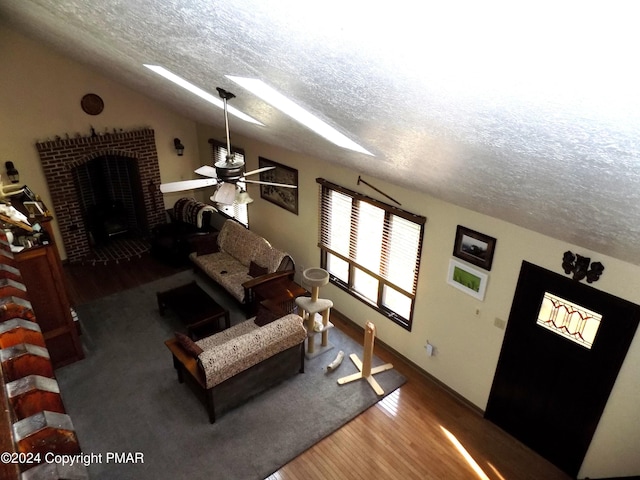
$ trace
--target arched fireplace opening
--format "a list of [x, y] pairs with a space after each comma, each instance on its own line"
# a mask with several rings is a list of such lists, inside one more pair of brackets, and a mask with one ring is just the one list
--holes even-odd
[[[162, 194], [159, 190], [160, 173], [153, 129], [145, 128], [139, 130], [125, 131], [120, 130], [105, 134], [62, 138], [36, 143], [49, 189], [55, 220], [59, 228], [68, 263], [99, 263], [133, 257], [148, 249], [148, 243], [145, 238], [153, 227], [166, 221], [166, 216]], [[129, 235], [139, 238], [130, 240]]]

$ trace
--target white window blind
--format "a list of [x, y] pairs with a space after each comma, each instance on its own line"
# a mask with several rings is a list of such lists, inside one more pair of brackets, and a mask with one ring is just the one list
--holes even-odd
[[319, 178], [320, 190], [320, 213], [319, 246], [321, 250], [321, 264], [331, 275], [332, 282], [384, 314], [407, 329], [411, 328], [418, 278], [424, 229], [426, 218], [405, 211]]

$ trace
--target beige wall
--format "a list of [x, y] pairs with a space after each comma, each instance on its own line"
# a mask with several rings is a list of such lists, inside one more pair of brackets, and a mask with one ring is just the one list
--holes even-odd
[[[606, 268], [597, 288], [640, 304], [640, 268], [512, 225], [373, 178], [364, 178], [401, 202], [403, 208], [427, 217], [423, 254], [413, 331], [408, 332], [329, 284], [320, 294], [334, 301], [336, 308], [361, 325], [369, 319], [376, 324], [379, 338], [480, 408], [486, 405], [504, 332], [493, 325], [495, 317], [507, 320], [522, 259], [559, 273], [563, 251], [570, 249], [602, 262]], [[191, 170], [202, 163], [209, 163], [208, 137], [224, 139], [223, 132], [198, 125], [149, 99], [0, 26], [0, 42], [4, 63], [0, 83], [0, 170], [4, 171], [4, 161], [13, 160], [21, 174], [21, 179], [50, 203], [46, 184], [35, 148], [35, 142], [67, 132], [88, 134], [91, 124], [98, 130], [149, 126], [155, 130], [163, 182], [192, 178]], [[317, 177], [322, 177], [351, 189], [376, 197], [376, 193], [364, 186], [356, 186], [358, 173], [294, 153], [239, 137], [232, 133], [232, 143], [245, 148], [248, 168], [256, 168], [259, 155], [299, 169], [299, 216], [261, 200], [257, 186], [248, 187], [255, 201], [249, 208], [251, 228], [270, 239], [273, 244], [291, 253], [299, 267], [317, 266], [319, 262], [317, 243]], [[640, 398], [640, 341], [637, 334], [620, 374], [581, 471], [581, 477], [627, 476], [640, 473], [638, 405]], [[480, 302], [446, 284], [445, 278], [458, 223], [497, 238], [497, 246], [485, 300]], [[102, 95], [106, 105], [103, 114], [94, 118], [84, 114], [79, 106], [80, 98], [89, 91]], [[179, 136], [187, 147], [184, 157], [176, 157], [172, 139]], [[436, 348], [436, 355], [428, 358], [423, 347], [427, 338]], [[204, 201], [212, 192], [203, 189], [195, 194]], [[164, 198], [169, 207], [180, 194]]]
[[[7, 29], [0, 24], [0, 48], [3, 65], [0, 82], [0, 173], [5, 175], [4, 162], [11, 159], [19, 171], [21, 183], [28, 185], [52, 209], [52, 204], [36, 148], [35, 143], [67, 134], [73, 137], [78, 133], [84, 136], [89, 135], [92, 126], [98, 133], [115, 128], [128, 130], [146, 127], [154, 128], [162, 178], [172, 181], [191, 177], [190, 172], [200, 162], [197, 147], [196, 127], [194, 122], [171, 111], [156, 102], [102, 76], [93, 71]], [[80, 106], [80, 100], [87, 93], [95, 93], [101, 96], [105, 105], [103, 112], [95, 117], [84, 113]], [[177, 158], [173, 144], [174, 137], [180, 138], [186, 146], [185, 155]], [[174, 202], [177, 197], [165, 199], [168, 205]], [[61, 257], [66, 258], [65, 251], [61, 248]]]

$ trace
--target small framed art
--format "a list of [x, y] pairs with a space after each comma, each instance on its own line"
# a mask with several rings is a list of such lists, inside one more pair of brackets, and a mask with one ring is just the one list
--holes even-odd
[[462, 226], [458, 224], [454, 246], [453, 255], [486, 270], [490, 271], [491, 269], [496, 243], [496, 239], [487, 235], [481, 233]]
[[488, 274], [480, 271], [452, 258], [450, 259], [447, 280], [450, 285], [482, 301], [484, 299], [488, 278]]

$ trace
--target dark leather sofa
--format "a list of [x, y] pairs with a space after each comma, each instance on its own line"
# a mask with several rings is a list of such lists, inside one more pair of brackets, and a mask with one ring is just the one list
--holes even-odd
[[158, 225], [151, 230], [151, 253], [156, 259], [173, 266], [182, 266], [188, 264], [188, 257], [198, 239], [209, 237], [215, 238], [217, 231], [212, 225], [212, 216], [217, 213], [214, 207], [187, 197], [183, 197], [177, 200], [172, 209], [166, 210], [169, 218], [168, 223]]

